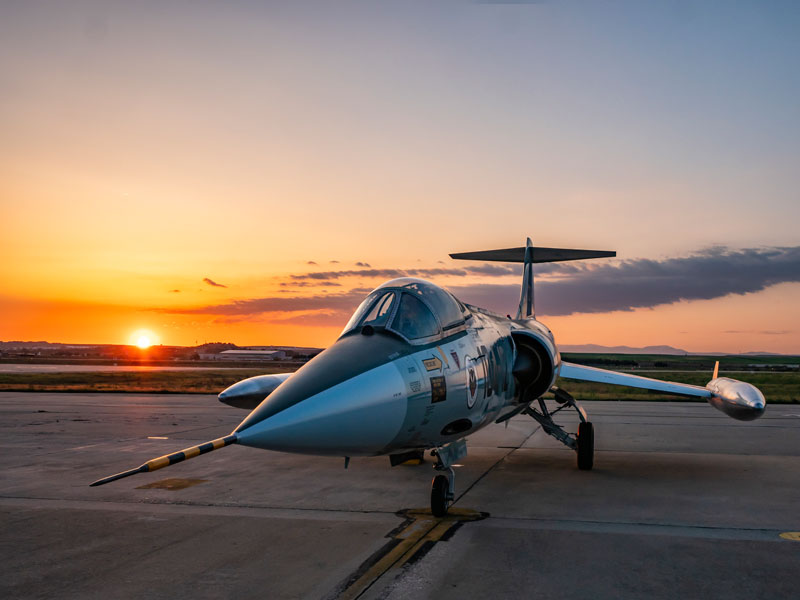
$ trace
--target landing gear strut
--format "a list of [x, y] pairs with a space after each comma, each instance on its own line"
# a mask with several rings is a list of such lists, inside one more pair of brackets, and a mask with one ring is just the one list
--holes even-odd
[[452, 467], [455, 462], [466, 455], [466, 442], [462, 439], [433, 450], [432, 454], [437, 460], [434, 469], [439, 472], [446, 472], [446, 474], [438, 474], [433, 479], [431, 489], [431, 512], [436, 517], [442, 517], [446, 515], [449, 507], [455, 499], [455, 473]]
[[[587, 419], [586, 413], [578, 404], [572, 396], [556, 386], [550, 389], [554, 393], [556, 401], [562, 405], [555, 410], [550, 412], [542, 398], [538, 398], [539, 410], [530, 406], [522, 411], [539, 423], [544, 431], [570, 448], [577, 452], [577, 465], [580, 470], [591, 470], [593, 466], [594, 440], [593, 425]], [[567, 407], [575, 408], [581, 420], [577, 434], [569, 434], [559, 425], [553, 421], [553, 416], [560, 411]]]

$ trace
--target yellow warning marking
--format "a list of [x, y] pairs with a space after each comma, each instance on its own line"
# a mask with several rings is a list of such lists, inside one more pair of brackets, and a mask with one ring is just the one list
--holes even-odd
[[800, 532], [783, 532], [785, 533], [781, 533], [779, 537], [780, 537], [787, 540], [796, 541], [800, 541]]
[[213, 440], [212, 442], [214, 449], [218, 449], [224, 447], [225, 443], [223, 439], [216, 439], [218, 440]]
[[169, 460], [168, 456], [163, 456], [158, 458], [150, 460], [146, 464], [151, 472], [152, 471], [156, 470], [169, 465]]
[[200, 454], [200, 450], [198, 446], [194, 446], [196, 447], [189, 448], [183, 451], [184, 454], [186, 459], [189, 459], [199, 455]]
[[429, 359], [423, 359], [423, 363], [425, 367], [428, 372], [435, 370], [442, 370], [442, 361], [435, 356]]
[[437, 346], [437, 349], [442, 357], [444, 363], [449, 369], [449, 361], [447, 357], [441, 347]]
[[136, 489], [163, 489], [173, 491], [184, 489], [207, 481], [203, 479], [190, 479], [171, 478], [163, 480], [136, 487]]
[[[460, 521], [475, 521], [487, 518], [488, 514], [470, 509], [451, 507], [448, 512], [441, 520]], [[408, 509], [402, 512], [407, 516], [416, 519], [433, 518], [429, 509], [420, 509]]]
[[413, 521], [393, 537], [400, 541], [340, 594], [338, 598], [347, 600], [357, 598], [382, 576], [388, 572], [393, 572], [403, 567], [428, 542], [437, 542], [454, 526], [460, 522], [478, 520], [486, 518], [487, 514], [468, 509], [451, 508], [446, 516], [439, 518], [434, 517], [428, 509], [410, 509], [402, 512]]

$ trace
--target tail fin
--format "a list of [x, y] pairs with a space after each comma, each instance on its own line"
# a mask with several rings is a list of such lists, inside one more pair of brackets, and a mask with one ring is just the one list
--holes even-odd
[[532, 265], [536, 263], [555, 262], [597, 258], [615, 257], [617, 252], [576, 249], [562, 249], [556, 248], [534, 247], [529, 237], [526, 246], [522, 247], [483, 251], [450, 254], [451, 259], [476, 260], [524, 263], [522, 288], [520, 302], [516, 319], [531, 318], [535, 316], [533, 284], [534, 279]]
[[524, 259], [523, 281], [522, 281], [520, 301], [516, 317], [517, 319], [528, 318], [535, 318], [534, 292], [533, 285], [534, 281], [533, 272], [534, 247], [530, 238], [527, 238]]

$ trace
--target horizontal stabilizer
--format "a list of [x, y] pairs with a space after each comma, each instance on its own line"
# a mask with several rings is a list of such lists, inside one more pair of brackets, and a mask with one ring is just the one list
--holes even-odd
[[[533, 247], [533, 263], [541, 263], [567, 261], [587, 259], [615, 257], [616, 251], [604, 251], [577, 249], [568, 249], [537, 247]], [[452, 259], [509, 262], [524, 263], [525, 259], [526, 247], [518, 247], [504, 249], [481, 251], [449, 254]]]

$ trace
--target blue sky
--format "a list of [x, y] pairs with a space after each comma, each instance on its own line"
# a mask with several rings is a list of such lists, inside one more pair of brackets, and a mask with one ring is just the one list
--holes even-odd
[[[449, 252], [512, 246], [530, 236], [540, 245], [615, 249], [622, 260], [674, 261], [720, 246], [738, 250], [800, 246], [800, 173], [800, 4], [787, 2], [561, 2], [533, 3], [414, 2], [280, 3], [242, 2], [5, 2], [0, 9], [0, 204], [4, 214], [0, 252], [9, 257], [0, 274], [9, 283], [1, 299], [8, 315], [25, 305], [31, 318], [0, 323], [0, 337], [43, 337], [52, 322], [29, 307], [71, 302], [83, 329], [53, 329], [55, 335], [73, 337], [80, 331], [108, 332], [112, 317], [92, 329], [86, 320], [104, 310], [118, 315], [112, 338], [149, 315], [269, 297], [310, 261], [339, 260], [345, 269], [365, 261], [380, 269], [436, 268]], [[800, 300], [797, 283], [748, 293], [746, 306], [725, 297], [670, 304], [683, 320], [709, 311], [755, 322], [753, 330], [784, 331], [780, 348], [800, 347], [796, 313], [775, 314], [775, 295]], [[177, 342], [203, 335], [253, 342], [329, 343], [337, 329], [292, 329], [262, 317], [232, 330], [213, 320], [149, 324]], [[651, 314], [619, 320], [614, 340], [596, 339], [610, 332], [596, 323], [565, 316], [555, 322], [571, 343], [667, 342]], [[705, 339], [743, 328], [716, 321], [698, 334]], [[731, 345], [752, 346], [775, 340], [741, 337]], [[440, 279], [447, 286], [471, 286], [480, 280]], [[229, 286], [215, 289], [201, 283], [205, 277]], [[353, 281], [356, 290], [380, 281]]]

